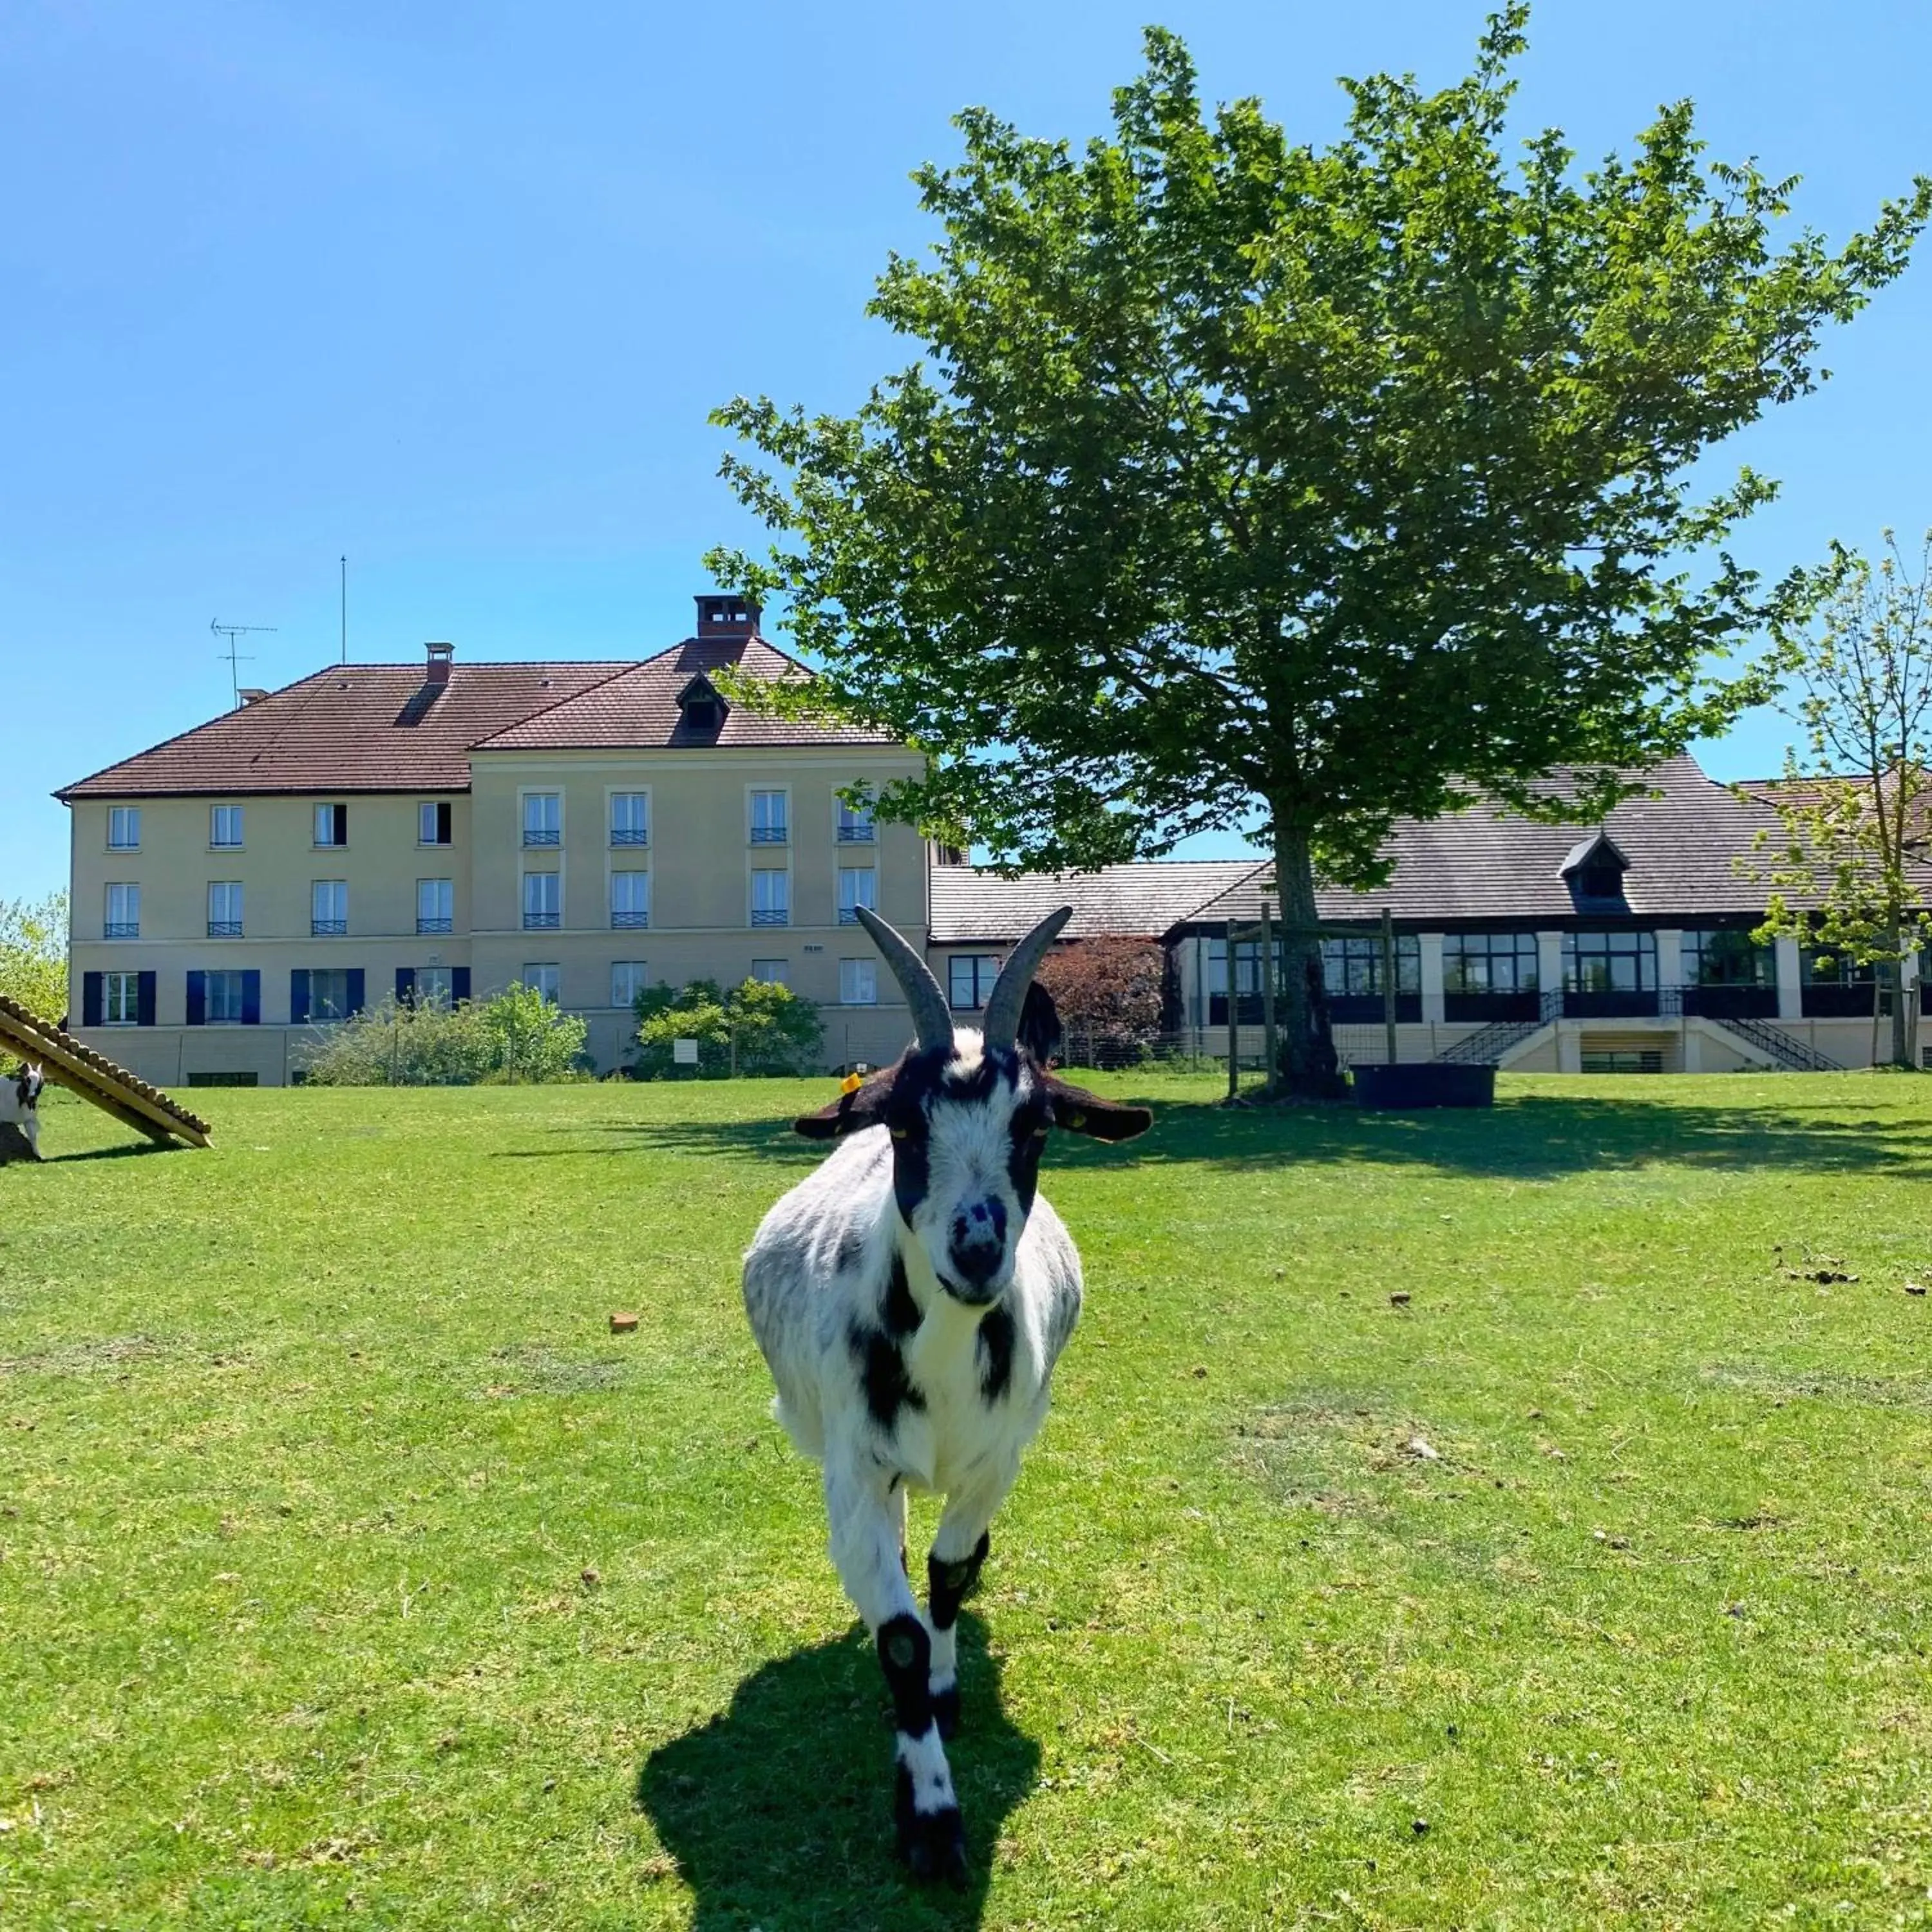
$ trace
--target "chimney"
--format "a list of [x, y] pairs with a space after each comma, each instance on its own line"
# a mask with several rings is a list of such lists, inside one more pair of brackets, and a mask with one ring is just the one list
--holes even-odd
[[269, 694], [266, 689], [260, 688], [244, 687], [239, 689], [238, 696], [242, 705], [244, 706], [260, 702]]
[[700, 638], [733, 638], [742, 640], [756, 635], [760, 608], [734, 594], [698, 595], [698, 636]]
[[427, 642], [424, 646], [427, 658], [425, 685], [430, 687], [446, 687], [449, 682], [454, 649], [452, 642]]

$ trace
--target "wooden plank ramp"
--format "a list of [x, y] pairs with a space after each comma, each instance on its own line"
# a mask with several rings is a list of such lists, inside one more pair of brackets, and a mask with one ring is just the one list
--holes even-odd
[[196, 1147], [208, 1147], [213, 1132], [209, 1124], [163, 1092], [4, 995], [0, 995], [0, 1044], [40, 1066], [45, 1076], [159, 1143], [176, 1138]]

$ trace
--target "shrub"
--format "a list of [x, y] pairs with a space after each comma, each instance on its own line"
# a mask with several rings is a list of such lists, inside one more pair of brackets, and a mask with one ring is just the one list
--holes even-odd
[[[716, 1078], [731, 1075], [796, 1075], [814, 1070], [819, 1063], [824, 1029], [815, 1006], [780, 984], [749, 980], [727, 992], [714, 981], [699, 979], [676, 991], [663, 982], [638, 995], [638, 1077]], [[674, 1060], [674, 1041], [690, 1038], [699, 1042], [696, 1067], [679, 1066]]]
[[571, 1077], [588, 1029], [581, 1017], [560, 1012], [532, 990], [518, 986], [482, 1004], [450, 1006], [436, 1000], [399, 1004], [391, 998], [317, 1034], [307, 1057], [305, 1076], [311, 1083], [331, 1085], [474, 1084], [501, 1079], [544, 1082]]
[[1113, 1064], [1138, 1058], [1159, 1037], [1162, 1016], [1166, 964], [1162, 948], [1156, 942], [1123, 938], [1101, 937], [1082, 940], [1049, 951], [1036, 977], [1054, 1000], [1066, 1040], [1066, 1053], [1099, 1064]]
[[56, 891], [40, 901], [0, 900], [0, 992], [45, 1020], [58, 1022], [68, 1011], [68, 907], [66, 892]]

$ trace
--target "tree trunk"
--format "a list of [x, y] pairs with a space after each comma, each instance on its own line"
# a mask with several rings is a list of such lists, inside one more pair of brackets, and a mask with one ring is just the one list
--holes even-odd
[[[1291, 1098], [1334, 1099], [1346, 1092], [1332, 1037], [1318, 939], [1311, 930], [1318, 917], [1310, 842], [1305, 831], [1288, 823], [1277, 812], [1274, 827], [1276, 882], [1282, 914], [1283, 968], [1279, 1011], [1280, 1090]], [[1234, 998], [1232, 959], [1228, 962], [1229, 998]]]
[[1903, 934], [1894, 931], [1893, 948], [1895, 977], [1892, 993], [1892, 1043], [1893, 1064], [1902, 1067], [1911, 1066], [1910, 1016], [1907, 1002]]

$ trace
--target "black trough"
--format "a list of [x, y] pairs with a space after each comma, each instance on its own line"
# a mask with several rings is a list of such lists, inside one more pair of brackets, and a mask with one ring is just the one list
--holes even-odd
[[1474, 1108], [1493, 1106], [1496, 1068], [1493, 1065], [1427, 1062], [1424, 1063], [1357, 1064], [1352, 1069], [1354, 1095], [1359, 1107], [1368, 1110], [1403, 1111], [1440, 1107]]

